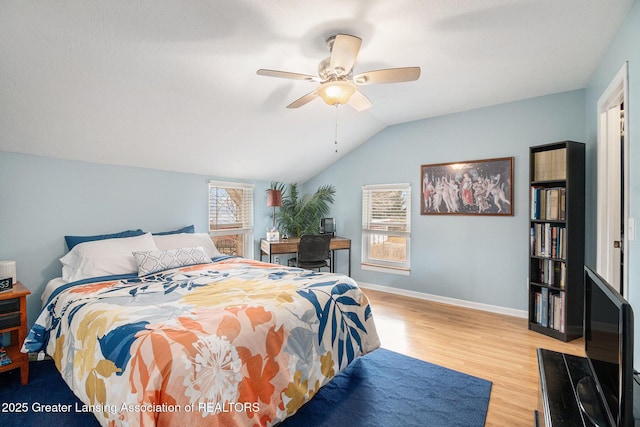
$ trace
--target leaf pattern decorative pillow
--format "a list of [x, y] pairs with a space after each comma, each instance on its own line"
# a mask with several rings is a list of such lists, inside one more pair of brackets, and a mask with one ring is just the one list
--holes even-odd
[[132, 252], [138, 266], [138, 276], [143, 276], [164, 270], [191, 265], [210, 263], [211, 259], [202, 247], [194, 247], [190, 248], [184, 248], [172, 249], [161, 251], [146, 251]]

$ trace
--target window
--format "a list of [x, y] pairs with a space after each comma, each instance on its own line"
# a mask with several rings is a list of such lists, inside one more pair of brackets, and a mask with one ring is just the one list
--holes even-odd
[[253, 185], [220, 181], [209, 181], [209, 233], [218, 250], [223, 254], [241, 256], [247, 258], [253, 258]]
[[410, 231], [411, 191], [410, 184], [389, 184], [385, 185], [369, 185], [363, 186], [362, 247], [362, 269], [367, 269], [393, 272], [399, 274], [409, 274], [410, 266]]

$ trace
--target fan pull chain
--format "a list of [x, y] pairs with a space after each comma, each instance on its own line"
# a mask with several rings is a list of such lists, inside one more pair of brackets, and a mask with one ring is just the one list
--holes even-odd
[[335, 152], [336, 154], [338, 151], [338, 108], [339, 104], [335, 104], [335, 136], [334, 140]]

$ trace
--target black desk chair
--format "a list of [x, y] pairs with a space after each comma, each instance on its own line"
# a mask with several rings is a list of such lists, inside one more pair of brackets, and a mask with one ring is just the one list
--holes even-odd
[[317, 269], [319, 272], [321, 268], [327, 267], [331, 270], [331, 257], [330, 244], [332, 236], [328, 234], [313, 235], [307, 234], [301, 236], [296, 257], [289, 259], [288, 265], [305, 269]]

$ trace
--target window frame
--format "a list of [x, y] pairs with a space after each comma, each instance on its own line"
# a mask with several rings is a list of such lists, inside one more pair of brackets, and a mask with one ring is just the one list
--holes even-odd
[[[216, 180], [208, 180], [208, 222], [209, 234], [211, 237], [243, 235], [243, 254], [238, 256], [246, 258], [253, 258], [254, 254], [254, 194], [255, 184]], [[221, 188], [228, 192], [228, 190], [242, 190], [242, 200], [241, 204], [243, 212], [237, 227], [228, 227], [220, 228], [212, 227], [212, 224], [218, 224], [213, 220], [216, 214], [212, 212], [213, 203], [212, 198], [212, 189]]]
[[[410, 261], [411, 231], [411, 185], [408, 183], [399, 183], [395, 184], [362, 185], [362, 244], [361, 269], [384, 272], [401, 275], [410, 275], [411, 265]], [[403, 201], [406, 205], [404, 218], [400, 222], [400, 226], [404, 225], [405, 230], [382, 230], [371, 227], [372, 218], [371, 205], [370, 200], [372, 196], [373, 192], [382, 192], [397, 191], [399, 190], [405, 192], [405, 196]], [[406, 240], [406, 258], [404, 262], [387, 260], [371, 257], [371, 237], [380, 235], [389, 237], [396, 236], [404, 237]], [[398, 222], [392, 225], [398, 226]]]

